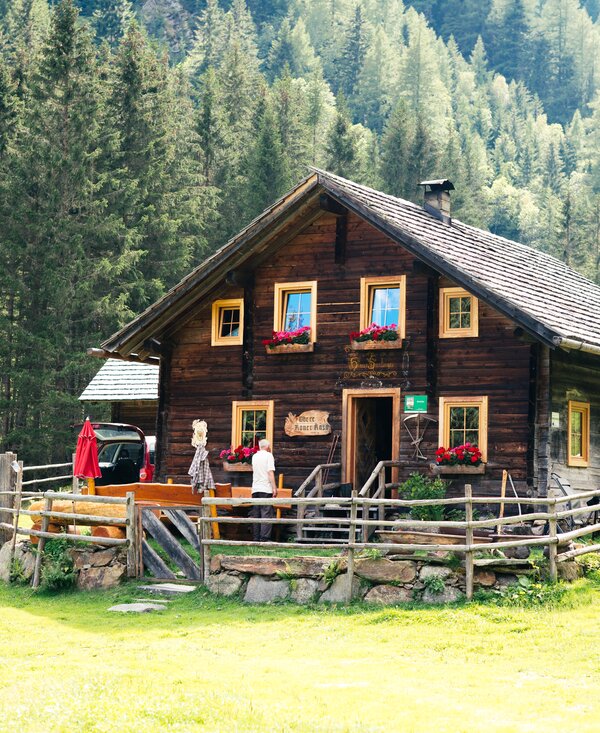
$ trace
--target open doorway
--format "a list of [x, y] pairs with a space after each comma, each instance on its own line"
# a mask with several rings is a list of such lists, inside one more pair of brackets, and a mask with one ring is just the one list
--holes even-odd
[[[364, 390], [344, 390], [343, 399], [343, 422], [344, 430], [343, 453], [343, 469], [344, 481], [351, 483], [358, 491], [366, 482], [379, 461], [384, 460], [399, 460], [400, 389], [366, 389]], [[394, 480], [397, 469], [387, 472], [386, 481]]]

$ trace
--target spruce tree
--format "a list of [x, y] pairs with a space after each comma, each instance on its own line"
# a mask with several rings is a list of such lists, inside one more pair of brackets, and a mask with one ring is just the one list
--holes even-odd
[[289, 186], [289, 172], [274, 113], [267, 99], [262, 99], [257, 110], [255, 126], [256, 134], [255, 142], [250, 151], [246, 162], [247, 184], [246, 197], [247, 205], [246, 214], [247, 218], [252, 218], [260, 213], [277, 199]]
[[326, 165], [328, 170], [343, 177], [352, 178], [358, 168], [358, 154], [355, 137], [343, 95], [339, 95], [337, 101], [337, 113], [327, 139], [326, 151], [327, 159]]
[[394, 109], [384, 129], [381, 142], [381, 157], [380, 176], [385, 192], [403, 198], [409, 198], [414, 192], [414, 186], [411, 177], [411, 156], [415, 131], [405, 102], [401, 99]]
[[193, 43], [186, 62], [198, 78], [210, 67], [217, 68], [222, 61], [225, 43], [225, 14], [219, 6], [218, 0], [207, 0], [205, 7], [199, 15]]
[[357, 5], [351, 20], [346, 30], [340, 57], [336, 64], [337, 74], [337, 90], [341, 91], [346, 98], [350, 98], [354, 93], [363, 64], [367, 48], [366, 28], [361, 6]]
[[[200, 182], [200, 168], [190, 177], [188, 152], [178, 149], [182, 128], [176, 92], [167, 57], [154, 51], [136, 24], [132, 22], [118, 50], [114, 91], [110, 102], [120, 141], [118, 164], [124, 169], [131, 184], [132, 199], [123, 201], [123, 219], [139, 238], [144, 257], [140, 260], [136, 294], [131, 306], [138, 310], [146, 307], [184, 274], [196, 247], [195, 234], [190, 228], [189, 206], [194, 206], [193, 190]], [[195, 129], [190, 107], [186, 124], [190, 130]]]
[[133, 9], [130, 0], [97, 0], [96, 4], [96, 8], [93, 14], [93, 22], [98, 39], [107, 41], [111, 46], [115, 46], [122, 37], [128, 25], [133, 21], [134, 17]]
[[23, 121], [20, 154], [12, 159], [11, 212], [5, 219], [5, 239], [11, 250], [13, 281], [11, 308], [16, 317], [10, 338], [13, 348], [9, 443], [18, 445], [27, 455], [43, 459], [56, 458], [55, 447], [67, 444], [67, 425], [79, 415], [77, 396], [93, 370], [84, 350], [100, 336], [101, 303], [113, 286], [112, 274], [119, 266], [119, 243], [124, 232], [117, 217], [111, 214], [109, 201], [116, 197], [111, 181], [99, 164], [101, 98], [93, 47], [88, 30], [78, 22], [78, 12], [71, 0], [61, 0], [53, 10], [49, 35], [31, 79], [31, 95]]

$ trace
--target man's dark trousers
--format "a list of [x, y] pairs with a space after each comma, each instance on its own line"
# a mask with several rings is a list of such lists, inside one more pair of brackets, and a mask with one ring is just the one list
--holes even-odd
[[[272, 532], [273, 524], [257, 523], [253, 523], [253, 538], [255, 542], [265, 542], [270, 541]], [[271, 519], [275, 517], [275, 513], [273, 505], [259, 505], [251, 507], [250, 516], [259, 519]], [[252, 498], [257, 499], [273, 499], [272, 493], [263, 492], [252, 493]]]

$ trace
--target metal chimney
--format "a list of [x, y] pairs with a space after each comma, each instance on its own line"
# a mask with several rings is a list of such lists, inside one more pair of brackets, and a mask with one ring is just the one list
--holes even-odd
[[437, 179], [439, 180], [423, 181], [417, 185], [425, 187], [424, 196], [424, 210], [437, 218], [447, 224], [451, 224], [451, 206], [450, 191], [455, 190], [453, 183], [447, 179]]

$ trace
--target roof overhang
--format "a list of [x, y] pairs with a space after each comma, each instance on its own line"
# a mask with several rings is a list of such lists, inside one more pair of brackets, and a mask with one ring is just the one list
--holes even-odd
[[492, 292], [482, 283], [466, 274], [446, 259], [433, 252], [422, 242], [396, 225], [392, 225], [367, 207], [347, 195], [329, 179], [326, 186], [328, 192], [336, 201], [366, 220], [384, 234], [400, 244], [412, 254], [438, 272], [445, 275], [522, 327], [528, 334], [552, 348], [556, 348], [555, 338], [561, 338], [556, 332], [549, 329], [509, 301]]

